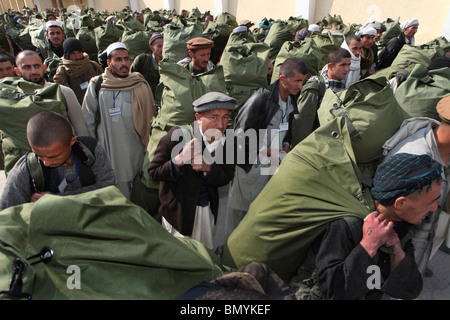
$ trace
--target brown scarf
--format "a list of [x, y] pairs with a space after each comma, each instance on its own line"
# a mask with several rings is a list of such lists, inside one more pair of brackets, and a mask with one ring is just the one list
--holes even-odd
[[361, 48], [361, 70], [366, 70], [371, 68], [374, 62], [374, 53], [372, 49], [370, 47], [369, 49]]
[[93, 68], [90, 62], [89, 56], [85, 53], [83, 59], [81, 60], [69, 60], [65, 58], [61, 59], [63, 60], [63, 65], [65, 66], [65, 70], [69, 78], [77, 78], [89, 72], [90, 74], [91, 68], [93, 71]]
[[107, 67], [103, 75], [103, 81], [101, 87], [102, 90], [112, 91], [117, 90], [132, 90], [132, 108], [135, 130], [139, 135], [143, 144], [147, 147], [149, 140], [149, 132], [152, 120], [155, 113], [153, 94], [149, 85], [142, 75], [137, 72], [132, 72], [125, 78], [115, 77], [111, 72], [109, 67]]

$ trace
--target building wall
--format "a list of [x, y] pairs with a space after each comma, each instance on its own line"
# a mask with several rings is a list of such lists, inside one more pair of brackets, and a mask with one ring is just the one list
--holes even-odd
[[[397, 19], [398, 17], [402, 21], [413, 18], [418, 18], [420, 23], [419, 30], [416, 36], [416, 44], [420, 45], [442, 35], [450, 36], [450, 0], [429, 0], [425, 1], [417, 0], [361, 0], [357, 1], [339, 0], [224, 0], [90, 0], [98, 11], [106, 10], [110, 12], [122, 10], [125, 6], [130, 5], [139, 11], [149, 6], [152, 10], [165, 9], [175, 9], [179, 14], [182, 9], [191, 10], [197, 7], [201, 12], [210, 11], [212, 15], [217, 15], [223, 10], [235, 15], [237, 20], [249, 19], [257, 24], [264, 18], [285, 19], [296, 15], [307, 4], [312, 4], [314, 15], [313, 19], [309, 19], [310, 23], [319, 21], [329, 13], [333, 15], [340, 15], [345, 23], [357, 23], [362, 24], [373, 20], [384, 21], [388, 18]], [[12, 8], [16, 10], [21, 10], [24, 4], [31, 8], [35, 2], [41, 10], [52, 7], [52, 0], [0, 0], [1, 8]]]

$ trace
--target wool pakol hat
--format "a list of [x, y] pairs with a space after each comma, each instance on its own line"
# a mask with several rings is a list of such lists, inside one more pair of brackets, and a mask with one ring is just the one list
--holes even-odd
[[187, 41], [187, 48], [188, 50], [192, 50], [205, 49], [214, 47], [214, 42], [211, 40], [206, 38], [200, 37], [196, 37]]
[[448, 123], [450, 123], [450, 95], [441, 99], [438, 103], [436, 109], [438, 113], [440, 118], [444, 121]]
[[193, 102], [193, 110], [198, 113], [205, 112], [205, 111], [223, 109], [230, 110], [234, 110], [237, 103], [237, 100], [225, 94], [218, 92], [210, 92], [205, 94]]

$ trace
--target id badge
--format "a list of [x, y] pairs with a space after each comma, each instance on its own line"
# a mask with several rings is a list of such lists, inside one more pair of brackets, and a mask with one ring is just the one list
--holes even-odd
[[109, 111], [109, 115], [112, 117], [114, 116], [121, 115], [121, 111], [120, 108], [111, 108], [107, 111]]
[[60, 193], [63, 193], [68, 185], [67, 181], [65, 180], [67, 179], [63, 179], [59, 185], [58, 184], [58, 189]]
[[279, 127], [279, 131], [288, 131], [289, 127], [289, 123], [281, 123]]
[[81, 84], [80, 85], [81, 90], [86, 90], [88, 88], [89, 82], [85, 82]]

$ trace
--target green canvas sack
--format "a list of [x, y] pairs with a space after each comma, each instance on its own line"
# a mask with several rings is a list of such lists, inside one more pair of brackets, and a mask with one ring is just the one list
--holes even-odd
[[428, 70], [425, 66], [418, 64], [414, 68], [406, 81], [401, 84], [395, 93], [395, 97], [401, 108], [403, 108], [410, 117], [428, 117], [440, 121], [442, 121], [436, 110], [436, 105], [441, 99], [450, 94], [450, 68], [446, 67], [441, 69], [433, 70]]
[[444, 55], [444, 49], [438, 45], [434, 44], [423, 44], [425, 45], [418, 46], [404, 45], [392, 63], [393, 66], [397, 65], [402, 68], [406, 68], [412, 64], [421, 64], [425, 66], [428, 66], [433, 58], [439, 57]]
[[310, 38], [308, 38], [303, 41], [289, 41], [285, 42], [281, 48], [277, 57], [274, 64], [274, 68], [271, 81], [272, 83], [278, 80], [279, 76], [279, 71], [281, 66], [283, 62], [289, 58], [295, 57], [298, 58], [306, 64], [308, 72], [308, 77], [315, 75], [318, 75], [323, 66], [319, 64], [323, 61], [317, 53], [319, 49], [316, 44], [317, 43]]
[[227, 24], [220, 24], [209, 22], [207, 29], [203, 33], [203, 37], [211, 40], [214, 42], [214, 46], [211, 50], [211, 55], [210, 60], [216, 65], [221, 59], [222, 54], [226, 46], [230, 36], [233, 30], [233, 27]]
[[345, 38], [341, 35], [337, 35], [333, 34], [329, 31], [326, 33], [316, 33], [310, 36], [312, 37], [306, 39], [306, 41], [314, 41], [318, 50], [320, 59], [318, 64], [319, 72], [328, 62], [328, 55], [332, 50], [341, 46]]
[[190, 39], [197, 37], [201, 37], [203, 33], [203, 29], [200, 24], [178, 25], [171, 23], [165, 25], [163, 29], [164, 42], [163, 47], [163, 59], [173, 62], [177, 62], [189, 56], [188, 54], [187, 43]]
[[36, 49], [35, 48], [32, 43], [31, 38], [29, 27], [13, 20], [7, 24], [5, 28], [7, 33], [13, 40], [18, 46], [21, 50], [30, 50], [34, 51]]
[[353, 84], [346, 90], [341, 92], [335, 93], [331, 90], [326, 91], [318, 111], [319, 122], [321, 126], [339, 116], [345, 117], [350, 134], [354, 153], [358, 165], [367, 165], [378, 162], [382, 157], [382, 147], [385, 141], [387, 140], [398, 130], [402, 123], [408, 116], [405, 111], [401, 108], [395, 98], [391, 88], [385, 77], [378, 78], [367, 78]]
[[64, 97], [58, 84], [52, 84], [48, 87], [44, 87], [21, 79], [5, 78], [0, 81], [0, 130], [3, 136], [2, 147], [5, 165], [5, 174], [9, 172], [20, 157], [31, 150], [26, 137], [26, 126], [29, 119], [34, 115], [45, 110], [54, 111], [61, 114], [67, 118], [66, 102]]
[[255, 200], [251, 204], [248, 212], [222, 248], [222, 263], [233, 268], [244, 266], [251, 262], [259, 262], [267, 264], [274, 272], [287, 282], [294, 276], [306, 257], [309, 249], [313, 242], [321, 233], [329, 222], [345, 216], [354, 216], [362, 219], [374, 209], [374, 203], [366, 186], [361, 183], [362, 177], [357, 165], [345, 119], [341, 117], [337, 117], [316, 130], [286, 155], [278, 169]]
[[98, 62], [98, 50], [96, 42], [94, 29], [90, 27], [86, 26], [82, 26], [75, 37], [81, 42], [83, 49], [84, 52], [89, 55], [89, 59], [92, 61]]
[[95, 35], [96, 44], [98, 51], [98, 56], [102, 54], [110, 44], [114, 43], [119, 41], [123, 33], [123, 29], [120, 28], [108, 21], [107, 23], [102, 26], [98, 27], [94, 29]]
[[128, 49], [130, 60], [133, 61], [139, 54], [144, 53], [150, 53], [149, 41], [151, 36], [154, 33], [151, 31], [136, 31], [128, 30], [123, 32], [121, 43], [122, 41]]
[[295, 36], [295, 32], [291, 25], [287, 22], [281, 20], [276, 22], [272, 23], [271, 27], [265, 39], [264, 38], [264, 43], [268, 44], [271, 49], [270, 54], [270, 59], [274, 62], [281, 48], [286, 41], [293, 41]]
[[228, 45], [224, 50], [220, 64], [223, 68], [226, 85], [229, 96], [233, 97], [238, 101], [236, 109], [232, 112], [232, 119], [236, 115], [239, 109], [250, 97], [254, 91], [262, 87], [267, 87], [267, 78], [269, 58], [270, 48], [266, 43], [247, 43], [245, 44]]
[[[184, 240], [173, 237], [154, 219], [141, 208], [129, 202], [116, 187], [113, 186], [77, 195], [67, 196], [46, 195], [35, 203], [28, 203], [8, 208], [0, 212], [0, 222], [2, 226], [0, 233], [0, 298], [7, 299], [16, 298], [42, 300], [104, 300], [109, 299], [132, 300], [156, 300], [175, 299], [197, 284], [203, 281], [210, 281], [225, 274], [229, 270], [220, 265], [220, 261], [214, 253], [195, 240]], [[13, 276], [13, 267], [17, 270]]]

